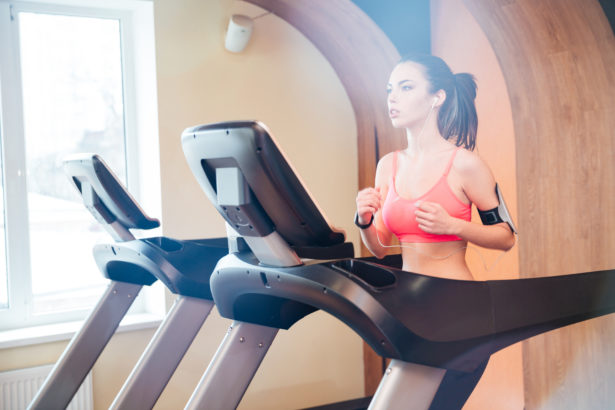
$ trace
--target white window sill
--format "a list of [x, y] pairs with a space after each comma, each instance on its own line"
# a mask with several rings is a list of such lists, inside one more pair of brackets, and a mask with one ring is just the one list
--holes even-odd
[[[83, 321], [70, 322], [40, 326], [4, 331], [0, 332], [0, 349], [5, 349], [47, 343], [59, 341], [70, 340], [83, 324]], [[121, 321], [116, 333], [140, 330], [145, 329], [157, 328], [162, 321], [162, 316], [153, 314], [132, 314], [127, 316]]]

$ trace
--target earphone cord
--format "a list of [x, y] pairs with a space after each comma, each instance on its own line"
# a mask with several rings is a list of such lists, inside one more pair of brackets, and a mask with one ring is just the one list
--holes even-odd
[[[474, 248], [467, 245], [460, 247], [448, 254], [443, 256], [435, 256], [429, 253], [425, 252], [421, 250], [417, 247], [412, 245], [402, 243], [398, 245], [384, 245], [380, 239], [377, 228], [376, 230], [376, 236], [379, 244], [384, 248], [405, 248], [412, 249], [419, 254], [424, 255], [432, 259], [437, 260], [444, 260], [461, 251], [468, 249], [474, 251], [478, 255], [481, 262], [485, 271], [489, 272], [500, 262], [504, 255], [510, 251], [510, 249], [502, 252], [494, 262], [488, 267], [482, 254], [479, 250]], [[518, 239], [515, 234], [515, 246], [517, 243]]]
[[435, 100], [431, 107], [420, 131], [417, 137], [418, 140], [422, 134], [431, 115], [435, 107]]

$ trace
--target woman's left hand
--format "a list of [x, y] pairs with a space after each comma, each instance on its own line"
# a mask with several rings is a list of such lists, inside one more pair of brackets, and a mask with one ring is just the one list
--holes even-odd
[[428, 233], [442, 235], [454, 235], [458, 234], [458, 219], [450, 216], [444, 208], [440, 204], [432, 202], [428, 202], [420, 202], [415, 212], [416, 218], [419, 228]]

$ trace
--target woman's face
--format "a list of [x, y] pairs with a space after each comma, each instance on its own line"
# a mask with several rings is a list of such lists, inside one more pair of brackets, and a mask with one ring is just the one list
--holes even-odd
[[422, 66], [412, 62], [404, 62], [397, 65], [391, 73], [387, 87], [389, 116], [394, 127], [399, 128], [409, 128], [416, 125], [422, 126], [431, 108], [435, 96], [429, 92], [429, 84], [423, 73]]

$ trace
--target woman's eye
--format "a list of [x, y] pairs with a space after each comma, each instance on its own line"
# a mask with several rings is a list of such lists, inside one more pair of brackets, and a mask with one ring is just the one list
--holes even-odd
[[387, 94], [389, 94], [393, 91], [392, 90], [391, 88], [387, 88], [386, 91]]
[[412, 89], [412, 87], [408, 85], [404, 85], [403, 87], [402, 85], [402, 90], [404, 91], [408, 91]]

